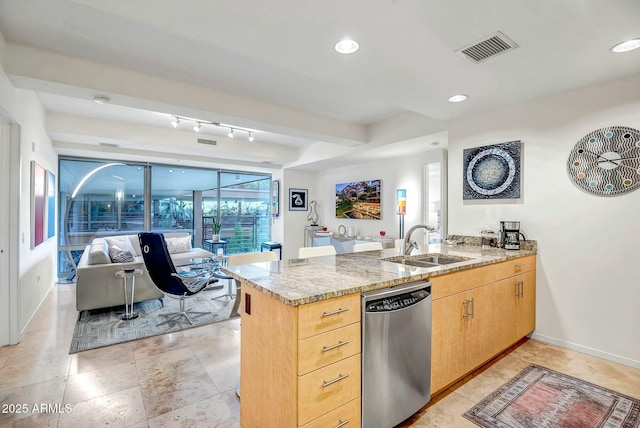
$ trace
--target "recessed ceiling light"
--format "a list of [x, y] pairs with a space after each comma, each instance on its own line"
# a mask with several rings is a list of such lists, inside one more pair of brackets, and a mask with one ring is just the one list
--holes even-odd
[[637, 39], [633, 39], [622, 42], [615, 45], [609, 50], [612, 52], [617, 53], [621, 53], [630, 51], [635, 49], [640, 48], [640, 38], [635, 38]]
[[359, 49], [359, 45], [356, 41], [349, 39], [344, 39], [340, 41], [335, 45], [335, 49], [338, 53], [345, 54], [351, 54], [355, 52]]
[[93, 101], [99, 104], [106, 104], [110, 102], [110, 98], [108, 96], [100, 95], [95, 95]]
[[455, 103], [464, 101], [469, 97], [466, 95], [462, 94], [458, 94], [449, 98], [448, 101], [451, 102]]

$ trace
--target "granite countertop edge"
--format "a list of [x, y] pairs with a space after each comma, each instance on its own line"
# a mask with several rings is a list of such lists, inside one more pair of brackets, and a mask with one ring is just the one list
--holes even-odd
[[[292, 306], [298, 306], [332, 298], [374, 290], [432, 278], [438, 276], [537, 254], [535, 244], [531, 249], [510, 251], [491, 248], [486, 249], [473, 245], [431, 245], [420, 251], [415, 250], [408, 256], [401, 255], [394, 249], [344, 254], [306, 259], [295, 259], [230, 267], [224, 266], [220, 269], [228, 275], [259, 290], [285, 304]], [[423, 257], [427, 254], [461, 258], [461, 262], [429, 268], [414, 267], [391, 261], [397, 259]]]

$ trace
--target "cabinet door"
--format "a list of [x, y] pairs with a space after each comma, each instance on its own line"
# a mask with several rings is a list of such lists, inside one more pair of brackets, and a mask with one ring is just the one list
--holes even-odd
[[534, 270], [518, 276], [522, 282], [522, 289], [520, 297], [516, 302], [516, 336], [514, 340], [517, 340], [533, 331], [535, 329], [536, 301], [536, 271]]

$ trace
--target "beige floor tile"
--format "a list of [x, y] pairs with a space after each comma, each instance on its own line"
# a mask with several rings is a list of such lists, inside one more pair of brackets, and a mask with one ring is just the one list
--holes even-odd
[[476, 403], [454, 392], [439, 397], [435, 397], [417, 417], [413, 420], [412, 425], [405, 426], [423, 426], [433, 428], [452, 428], [477, 427], [461, 415], [474, 406]]
[[183, 330], [184, 337], [192, 343], [194, 338], [197, 342], [198, 338], [215, 339], [235, 335], [239, 335], [240, 331], [240, 321], [239, 317], [222, 321], [186, 330]]
[[206, 364], [210, 364], [217, 361], [221, 361], [240, 356], [240, 335], [230, 335], [215, 339], [207, 340], [194, 340], [190, 345], [190, 347], [201, 361]]
[[117, 365], [134, 362], [134, 354], [131, 348], [131, 342], [120, 344], [81, 352], [73, 354], [70, 367], [69, 374], [72, 375], [98, 370]]
[[143, 339], [133, 342], [131, 347], [133, 351], [136, 360], [186, 347], [189, 345], [185, 340], [183, 332], [176, 332]]
[[135, 387], [139, 385], [136, 367], [135, 363], [133, 361], [110, 366], [100, 369], [69, 376], [67, 380], [67, 384], [64, 396], [64, 403], [76, 404], [77, 403]]
[[55, 359], [31, 360], [20, 361], [13, 358], [14, 354], [0, 371], [0, 390], [16, 388], [16, 387], [25, 386], [60, 378], [65, 378], [68, 374], [71, 358], [70, 356]]
[[149, 419], [200, 401], [216, 396], [219, 392], [212, 380], [201, 372], [200, 375], [163, 377], [163, 378], [149, 382], [141, 379], [141, 390], [143, 395], [146, 414]]
[[179, 376], [183, 378], [196, 377], [205, 373], [204, 368], [195, 354], [190, 348], [182, 348], [148, 357], [142, 358], [136, 361], [138, 376], [141, 383], [150, 383], [157, 382], [165, 378]]
[[[31, 385], [9, 389], [0, 389], [0, 403], [2, 403], [2, 412], [0, 412], [0, 426], [23, 425], [30, 426], [56, 426], [58, 419], [58, 414], [55, 412], [48, 412], [49, 409], [48, 405], [51, 405], [60, 407], [65, 389], [65, 380], [60, 378], [48, 381], [36, 383]], [[43, 409], [42, 405], [47, 406]]]
[[8, 346], [0, 347], [0, 368], [2, 368], [8, 360], [11, 355], [14, 351], [16, 347], [15, 345], [11, 346]]
[[635, 398], [640, 400], [640, 370], [627, 366], [584, 354], [576, 353], [569, 368], [561, 372], [595, 384]]
[[229, 359], [215, 362], [208, 364], [203, 364], [206, 371], [215, 384], [219, 391], [235, 390], [236, 385], [240, 382], [240, 356]]
[[145, 421], [146, 417], [140, 387], [137, 386], [132, 388], [99, 397], [72, 405], [71, 411], [60, 415], [58, 427], [69, 427], [73, 428], [82, 427], [128, 426]]
[[167, 428], [179, 426], [210, 428], [210, 427], [233, 428], [240, 426], [238, 418], [228, 406], [221, 394], [216, 396], [175, 410], [164, 414], [154, 418], [149, 419], [148, 423], [150, 428]]

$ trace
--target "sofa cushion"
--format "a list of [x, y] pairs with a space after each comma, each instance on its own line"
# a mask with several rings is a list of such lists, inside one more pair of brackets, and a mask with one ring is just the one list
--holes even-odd
[[129, 252], [134, 255], [136, 255], [136, 252], [132, 245], [131, 241], [129, 237], [124, 235], [122, 236], [117, 236], [107, 237], [103, 239], [108, 243], [109, 247], [113, 246], [117, 246], [120, 250]]
[[188, 235], [183, 237], [170, 237], [165, 239], [169, 253], [183, 253], [191, 251], [192, 247], [191, 246], [191, 237], [192, 236]]
[[89, 249], [87, 263], [90, 265], [94, 265], [111, 263], [111, 259], [108, 250], [108, 244], [103, 241], [93, 243]]
[[134, 255], [131, 251], [122, 249], [116, 245], [110, 245], [109, 248], [109, 255], [113, 263], [129, 263], [134, 261]]

